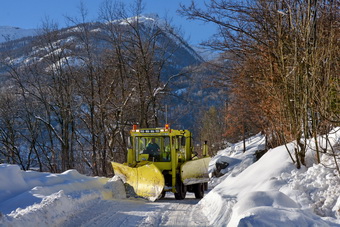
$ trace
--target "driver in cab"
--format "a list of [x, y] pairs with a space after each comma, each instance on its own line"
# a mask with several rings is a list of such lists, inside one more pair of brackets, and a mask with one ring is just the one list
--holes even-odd
[[160, 149], [159, 145], [155, 142], [155, 138], [152, 138], [148, 144], [146, 148], [143, 153], [145, 154], [149, 154], [151, 158], [152, 157], [156, 157], [155, 158], [160, 156]]

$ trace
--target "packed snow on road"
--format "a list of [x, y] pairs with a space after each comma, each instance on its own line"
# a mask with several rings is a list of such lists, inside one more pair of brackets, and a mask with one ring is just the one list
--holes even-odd
[[[247, 151], [243, 153], [243, 143], [237, 143], [219, 152], [212, 160], [210, 164], [210, 173], [216, 172], [216, 163], [222, 162], [228, 163], [226, 167], [220, 171], [221, 177], [212, 177], [209, 193], [201, 200], [195, 199], [194, 195], [189, 194], [185, 200], [175, 200], [171, 193], [167, 194], [165, 198], [152, 202], [139, 198], [127, 198], [124, 185], [120, 179], [115, 177], [111, 179], [81, 175], [76, 170], [69, 170], [61, 174], [43, 173], [32, 171], [23, 171], [16, 165], [0, 164], [0, 226], [124, 226], [276, 226], [340, 226], [340, 181], [333, 157], [325, 154], [322, 157], [322, 164], [310, 164], [315, 157], [313, 140], [308, 143], [307, 166], [298, 170], [292, 162], [285, 146], [278, 147], [267, 152], [258, 161], [254, 162], [254, 155], [257, 150], [262, 150], [265, 142], [263, 135], [257, 135], [247, 140]], [[339, 154], [340, 140], [340, 127], [330, 133], [330, 141]], [[327, 147], [324, 139], [320, 137], [320, 146]], [[293, 152], [294, 143], [290, 143], [286, 146]]]

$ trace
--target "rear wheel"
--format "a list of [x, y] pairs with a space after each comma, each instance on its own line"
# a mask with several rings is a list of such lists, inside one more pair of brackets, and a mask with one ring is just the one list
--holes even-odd
[[176, 193], [173, 194], [175, 194], [175, 198], [178, 200], [182, 200], [185, 199], [186, 194], [187, 190], [186, 186], [180, 181], [182, 180], [178, 180], [176, 186]]
[[195, 198], [200, 199], [204, 197], [204, 184], [200, 183], [195, 185], [194, 184], [194, 188]]

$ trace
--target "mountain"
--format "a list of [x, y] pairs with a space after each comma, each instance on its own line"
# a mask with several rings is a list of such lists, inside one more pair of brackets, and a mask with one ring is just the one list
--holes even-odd
[[[160, 29], [162, 34], [156, 36], [158, 46], [167, 45], [163, 47], [166, 53], [164, 55], [169, 58], [171, 63], [164, 67], [162, 74], [163, 80], [166, 80], [166, 75], [175, 74], [186, 67], [199, 64], [203, 62], [203, 58], [186, 42], [170, 28], [165, 28], [162, 22], [158, 19], [139, 16], [138, 20], [140, 25], [141, 35], [151, 39], [156, 37], [147, 37], [152, 30]], [[50, 41], [57, 45], [66, 47], [66, 55], [78, 56], [76, 59], [82, 58], [81, 54], [82, 42], [82, 30], [85, 26], [91, 37], [89, 41], [91, 46], [95, 46], [98, 53], [113, 47], [104, 42], [108, 40], [109, 32], [116, 32], [128, 36], [130, 32], [128, 24], [137, 19], [134, 17], [123, 20], [118, 20], [107, 23], [88, 23], [84, 25], [70, 27], [59, 30], [59, 32], [51, 31], [52, 36]], [[44, 56], [48, 56], [51, 48], [40, 46], [39, 36], [31, 37], [38, 34], [38, 30], [32, 29], [22, 29], [14, 27], [0, 27], [0, 52], [6, 51], [11, 51], [15, 50], [15, 54], [11, 56], [11, 63], [21, 64], [29, 62], [38, 57], [40, 61], [44, 59]], [[112, 31], [105, 30], [112, 26], [120, 27]]]
[[36, 29], [24, 29], [17, 27], [4, 26], [0, 26], [0, 43], [13, 40], [19, 39], [25, 37], [31, 36], [35, 36], [37, 34], [38, 30]]
[[[9, 27], [2, 27], [1, 36], [13, 41], [0, 43], [0, 52], [12, 53], [9, 62], [14, 65], [19, 66], [35, 62], [43, 62], [46, 57], [61, 50], [59, 46], [63, 47], [64, 60], [60, 60], [57, 64], [65, 64], [66, 62], [74, 66], [81, 66], [85, 64], [84, 60], [87, 56], [82, 56], [84, 53], [82, 41], [82, 29], [86, 27], [92, 37], [90, 41], [90, 46], [95, 46], [96, 52], [100, 53], [108, 49], [113, 48], [107, 42], [109, 30], [111, 25], [116, 26], [114, 32], [118, 31], [123, 35], [129, 35], [129, 23], [133, 23], [138, 18], [134, 17], [123, 20], [117, 20], [106, 23], [91, 23], [62, 29], [54, 35], [51, 36], [51, 41], [55, 47], [52, 51], [50, 47], [41, 46], [39, 36], [33, 37], [28, 37], [15, 40], [13, 39], [37, 34], [37, 30], [27, 30]], [[185, 73], [185, 77], [172, 80], [170, 87], [173, 92], [170, 98], [165, 103], [173, 113], [168, 113], [173, 126], [184, 128], [191, 128], [194, 122], [200, 107], [206, 107], [216, 103], [216, 101], [225, 100], [221, 96], [221, 91], [210, 87], [205, 86], [207, 77], [213, 73], [206, 70], [199, 69], [200, 73]], [[142, 36], [149, 36], [150, 31], [159, 29], [163, 33], [157, 36], [157, 45], [164, 49], [155, 51], [164, 58], [168, 58], [167, 63], [163, 68], [160, 76], [162, 81], [166, 82], [171, 76], [194, 67], [199, 67], [204, 61], [202, 57], [181, 37], [172, 28], [167, 26], [163, 21], [152, 17], [139, 16], [138, 19]], [[45, 69], [52, 69], [53, 65], [45, 65]]]

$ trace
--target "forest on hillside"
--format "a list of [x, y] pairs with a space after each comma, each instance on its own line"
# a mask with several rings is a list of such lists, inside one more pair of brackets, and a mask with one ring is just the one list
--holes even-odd
[[[61, 172], [73, 167], [82, 173], [103, 176], [112, 174], [109, 164], [112, 160], [123, 162], [126, 157], [129, 129], [136, 123], [141, 127], [157, 127], [164, 123], [167, 116], [167, 108], [173, 101], [173, 96], [181, 102], [181, 108], [171, 108], [171, 115], [174, 121], [180, 116], [190, 116], [181, 121], [196, 117], [191, 125], [196, 128], [199, 141], [208, 140], [211, 147], [209, 154], [213, 155], [228, 142], [235, 142], [260, 132], [266, 135], [268, 148], [296, 141], [295, 153], [289, 155], [298, 168], [304, 165], [308, 139], [314, 138], [316, 144], [318, 135], [327, 133], [340, 124], [340, 104], [339, 61], [340, 55], [339, 2], [330, 0], [280, 0], [276, 1], [262, 0], [248, 1], [226, 0], [206, 0], [206, 9], [197, 8], [194, 1], [180, 6], [179, 11], [184, 18], [218, 24], [219, 29], [214, 39], [208, 40], [201, 45], [217, 53], [213, 60], [205, 61], [194, 54], [196, 59], [178, 67], [184, 60], [175, 58], [180, 50], [179, 43], [187, 52], [181, 51], [179, 55], [192, 51], [171, 25], [164, 20], [159, 24], [142, 16], [142, 1], [137, 1], [134, 9], [127, 11], [121, 3], [105, 1], [99, 13], [100, 22], [87, 22], [85, 7], [80, 9], [80, 16], [76, 18], [66, 18], [72, 26], [67, 29], [61, 29], [51, 21], [44, 21], [39, 36], [0, 44], [0, 162], [19, 164], [25, 170], [34, 168], [42, 171]], [[215, 89], [211, 96], [220, 97], [213, 105], [204, 105], [210, 102], [204, 89]], [[330, 149], [316, 146], [315, 163], [321, 163], [320, 154]], [[185, 108], [190, 101], [195, 104], [204, 102], [198, 112]], [[338, 154], [332, 149], [331, 155], [337, 164]]]
[[[320, 153], [325, 153], [327, 149], [318, 146], [317, 135], [327, 134], [330, 130], [340, 124], [340, 83], [339, 68], [340, 50], [339, 1], [327, 0], [318, 1], [314, 0], [286, 0], [270, 1], [266, 0], [246, 1], [230, 0], [226, 1], [212, 0], [207, 2], [207, 9], [201, 9], [195, 5], [195, 0], [189, 5], [181, 5], [181, 13], [188, 18], [219, 25], [219, 32], [214, 40], [207, 41], [205, 45], [222, 53], [220, 57], [222, 64], [216, 64], [222, 72], [223, 78], [229, 86], [228, 100], [226, 114], [226, 138], [239, 138], [243, 133], [245, 139], [251, 133], [262, 131], [267, 137], [267, 147], [274, 147], [292, 141], [296, 142], [295, 153], [289, 155], [298, 168], [305, 164], [305, 153], [308, 146], [307, 139], [314, 138], [316, 145], [316, 151], [315, 163], [320, 163]], [[330, 154], [336, 162], [339, 156], [333, 148]], [[339, 165], [337, 169], [340, 175]]]

